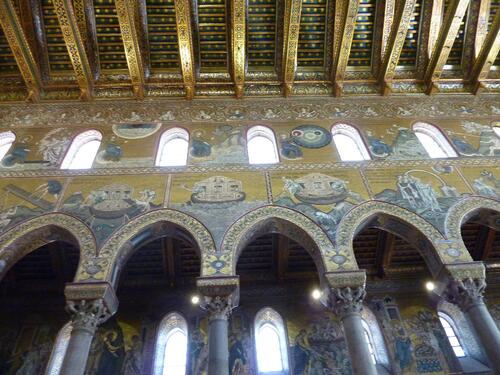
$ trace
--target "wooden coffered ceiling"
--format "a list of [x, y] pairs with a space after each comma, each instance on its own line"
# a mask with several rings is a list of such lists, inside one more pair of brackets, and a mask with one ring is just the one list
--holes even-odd
[[314, 96], [371, 95], [500, 92], [500, 36], [500, 0], [0, 0], [0, 100], [88, 100], [117, 98], [196, 97]]

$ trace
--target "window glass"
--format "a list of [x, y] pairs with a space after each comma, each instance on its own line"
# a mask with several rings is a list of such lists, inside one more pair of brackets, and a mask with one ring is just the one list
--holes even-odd
[[283, 363], [281, 353], [281, 348], [279, 335], [276, 329], [270, 324], [263, 324], [258, 331], [257, 346], [257, 355], [258, 367], [260, 372], [264, 372], [283, 371]]
[[493, 126], [493, 129], [497, 136], [500, 137], [500, 126]]
[[67, 350], [72, 329], [71, 325], [68, 323], [59, 331], [52, 349], [51, 355], [49, 360], [45, 374], [48, 375], [59, 375], [65, 355]]
[[446, 318], [445, 318], [440, 314], [439, 318], [447, 336], [451, 346], [454, 352], [457, 357], [465, 357], [466, 355], [464, 350], [453, 328]]
[[163, 375], [185, 375], [186, 371], [187, 342], [187, 336], [183, 331], [179, 329], [174, 329], [168, 336], [165, 349], [163, 369]]
[[163, 146], [157, 164], [159, 166], [183, 166], [187, 164], [187, 158], [188, 148], [189, 142], [185, 139], [178, 137], [168, 140]]
[[16, 138], [14, 133], [10, 131], [0, 133], [0, 161], [3, 159], [8, 152]]
[[87, 169], [91, 168], [100, 146], [102, 137], [101, 133], [95, 130], [91, 130], [80, 134], [74, 139], [61, 165], [61, 169]]
[[247, 146], [249, 161], [250, 164], [271, 164], [279, 162], [278, 154], [274, 134], [270, 129], [262, 126], [256, 126], [249, 129], [247, 136]]
[[440, 158], [457, 157], [457, 154], [446, 138], [440, 130], [436, 127], [430, 124], [420, 122], [413, 125], [413, 129], [417, 137], [429, 156], [432, 158]]
[[334, 143], [341, 160], [344, 161], [357, 161], [370, 160], [370, 156], [362, 139], [357, 129], [347, 124], [338, 124], [332, 127], [332, 135]]

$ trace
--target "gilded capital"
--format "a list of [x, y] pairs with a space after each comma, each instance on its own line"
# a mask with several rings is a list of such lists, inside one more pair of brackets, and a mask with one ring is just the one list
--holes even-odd
[[342, 318], [351, 314], [358, 314], [362, 311], [363, 305], [363, 301], [367, 293], [362, 285], [357, 287], [331, 288], [324, 302], [329, 309]]
[[228, 320], [230, 316], [232, 309], [237, 306], [234, 303], [234, 296], [230, 295], [228, 296], [203, 296], [202, 301], [200, 307], [207, 312], [209, 321], [216, 320]]

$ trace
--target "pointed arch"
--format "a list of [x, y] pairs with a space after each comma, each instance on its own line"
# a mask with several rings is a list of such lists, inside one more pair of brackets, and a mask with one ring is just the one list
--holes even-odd
[[15, 141], [16, 139], [16, 135], [11, 131], [0, 132], [0, 162], [6, 156], [12, 145]]
[[157, 152], [155, 166], [183, 166], [187, 165], [188, 152], [189, 146], [189, 134], [185, 129], [178, 127], [175, 127], [168, 129], [162, 133], [158, 147]]
[[97, 130], [94, 129], [85, 131], [77, 135], [73, 140], [60, 166], [61, 169], [87, 169], [91, 168], [101, 143], [102, 139], [102, 134]]
[[279, 206], [268, 205], [249, 212], [238, 219], [226, 232], [222, 241], [221, 249], [231, 267], [232, 274], [236, 274], [236, 267], [239, 256], [247, 244], [254, 238], [271, 231], [280, 233], [292, 239], [300, 244], [309, 252], [315, 263], [321, 280], [324, 272], [339, 270], [358, 269], [352, 249], [348, 249], [341, 253], [334, 249], [333, 244], [321, 227], [309, 218], [301, 213], [292, 209]]
[[80, 251], [80, 259], [78, 269], [75, 280], [89, 276], [87, 272], [87, 267], [95, 256], [97, 251], [96, 242], [93, 233], [87, 225], [80, 220], [66, 214], [58, 213], [52, 213], [32, 218], [20, 223], [9, 230], [0, 237], [0, 278], [21, 258], [42, 246], [48, 243], [56, 240], [63, 239], [76, 245]]
[[170, 223], [178, 226], [182, 228], [192, 236], [198, 247], [201, 251], [200, 253], [202, 269], [201, 271], [202, 275], [210, 272], [211, 265], [208, 264], [209, 270], [205, 269], [204, 257], [215, 254], [216, 250], [215, 243], [210, 232], [201, 222], [189, 215], [179, 211], [171, 209], [162, 209], [151, 211], [135, 218], [114, 232], [103, 246], [99, 252], [99, 257], [107, 258], [109, 261], [105, 270], [105, 280], [114, 283], [121, 268], [132, 253], [136, 244], [134, 242], [140, 235], [162, 223]]
[[431, 273], [435, 276], [440, 272], [442, 265], [459, 261], [471, 262], [472, 258], [465, 247], [457, 247], [457, 243], [450, 243], [434, 226], [418, 215], [397, 205], [379, 201], [368, 201], [357, 206], [348, 212], [340, 221], [336, 235], [335, 244], [338, 250], [352, 249], [354, 236], [365, 227], [369, 225], [388, 231], [400, 236], [410, 242], [417, 243], [417, 246]]
[[371, 158], [368, 150], [358, 129], [353, 126], [343, 123], [332, 125], [331, 131], [333, 140], [340, 158], [343, 161], [357, 161], [370, 160]]
[[279, 162], [279, 154], [278, 154], [276, 138], [274, 133], [270, 128], [260, 125], [250, 127], [247, 132], [247, 149], [249, 161], [250, 164], [273, 164]]
[[256, 314], [254, 322], [255, 342], [257, 365], [258, 374], [280, 374], [284, 375], [289, 374], [289, 364], [287, 334], [284, 322], [280, 314], [270, 307], [264, 307]]
[[437, 127], [428, 123], [422, 122], [417, 122], [413, 124], [412, 128], [415, 134], [426, 151], [431, 158], [447, 158], [458, 157], [457, 153], [454, 149], [441, 130]]
[[487, 210], [494, 211], [500, 215], [500, 203], [498, 200], [476, 196], [472, 196], [461, 200], [454, 204], [447, 212], [445, 220], [445, 233], [447, 238], [451, 240], [457, 240], [463, 243], [462, 241], [461, 230], [462, 224], [477, 212], [481, 210]]
[[[165, 316], [160, 323], [157, 332], [154, 355], [153, 371], [153, 375], [164, 375], [182, 373], [186, 373], [188, 341], [188, 326], [184, 317], [180, 314], [176, 312], [172, 312]], [[185, 370], [182, 372], [182, 367]]]

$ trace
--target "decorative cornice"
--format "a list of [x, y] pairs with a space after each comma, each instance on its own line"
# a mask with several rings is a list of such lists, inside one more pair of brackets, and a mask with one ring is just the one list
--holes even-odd
[[0, 177], [12, 178], [19, 177], [60, 177], [93, 176], [137, 174], [146, 175], [193, 173], [232, 172], [300, 171], [323, 170], [345, 170], [362, 168], [365, 170], [380, 168], [452, 166], [461, 167], [494, 167], [498, 166], [498, 159], [487, 157], [463, 157], [452, 160], [436, 160], [432, 159], [412, 160], [375, 160], [359, 162], [337, 162], [282, 164], [266, 165], [248, 165], [250, 164], [230, 165], [198, 166], [192, 165], [184, 168], [168, 167], [137, 167], [125, 168], [121, 167], [113, 168], [95, 168], [87, 170], [63, 170], [57, 169], [35, 170], [9, 170], [4, 168], [0, 168]]

